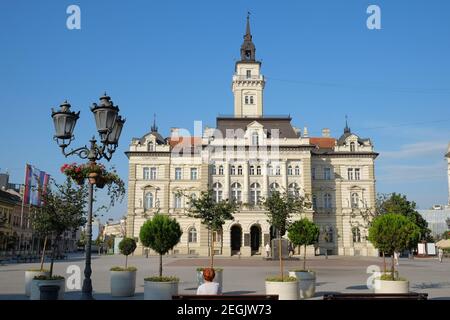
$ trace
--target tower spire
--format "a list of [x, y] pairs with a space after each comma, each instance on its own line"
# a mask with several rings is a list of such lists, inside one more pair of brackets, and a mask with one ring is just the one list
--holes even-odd
[[344, 133], [351, 133], [351, 130], [349, 126], [348, 125], [348, 117], [346, 114], [345, 119], [345, 121], [346, 125], [344, 129]]
[[156, 132], [158, 131], [158, 127], [156, 125], [156, 114], [154, 114], [153, 126], [152, 124], [151, 128], [151, 132]]
[[241, 47], [241, 61], [255, 61], [255, 53], [256, 51], [254, 43], [252, 42], [252, 38], [250, 26], [250, 12], [247, 13], [246, 32], [244, 36], [244, 41]]

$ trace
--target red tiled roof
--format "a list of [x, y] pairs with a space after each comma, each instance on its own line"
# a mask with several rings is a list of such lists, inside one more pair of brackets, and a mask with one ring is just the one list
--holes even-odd
[[336, 139], [334, 138], [322, 137], [311, 137], [310, 139], [310, 143], [317, 146], [318, 148], [323, 149], [330, 149], [334, 148], [336, 141]]
[[184, 137], [180, 136], [182, 137], [170, 138], [169, 139], [169, 143], [171, 148], [172, 148], [177, 145], [180, 144], [183, 146], [196, 146], [201, 145], [201, 137]]

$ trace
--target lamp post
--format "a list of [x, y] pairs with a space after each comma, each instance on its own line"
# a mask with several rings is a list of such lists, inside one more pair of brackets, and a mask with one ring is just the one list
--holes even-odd
[[[125, 120], [119, 114], [119, 107], [114, 105], [110, 97], [105, 93], [100, 99], [100, 105], [94, 103], [91, 109], [94, 115], [97, 129], [100, 139], [101, 145], [98, 145], [94, 135], [90, 141], [90, 147], [85, 146], [67, 151], [66, 149], [74, 139], [73, 132], [77, 121], [79, 117], [80, 112], [74, 112], [70, 110], [71, 106], [67, 101], [60, 105], [60, 110], [52, 110], [51, 116], [53, 119], [55, 130], [54, 140], [56, 141], [65, 157], [76, 155], [83, 159], [87, 159], [90, 165], [95, 165], [97, 160], [105, 159], [109, 162], [118, 146], [118, 143]], [[86, 230], [86, 234], [87, 240], [85, 248], [85, 253], [86, 257], [85, 264], [84, 277], [81, 300], [93, 300], [91, 274], [92, 274], [91, 263], [92, 222], [94, 181], [89, 179], [88, 188], [88, 216]]]

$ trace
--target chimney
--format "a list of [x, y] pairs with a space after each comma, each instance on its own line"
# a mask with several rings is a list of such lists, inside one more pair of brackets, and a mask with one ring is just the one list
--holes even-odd
[[330, 136], [330, 130], [329, 128], [325, 128], [323, 129], [322, 130], [322, 137], [329, 138]]

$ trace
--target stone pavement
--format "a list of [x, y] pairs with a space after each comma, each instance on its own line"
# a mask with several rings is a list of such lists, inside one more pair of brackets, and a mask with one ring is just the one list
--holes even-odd
[[[340, 292], [371, 292], [366, 285], [367, 280], [370, 275], [367, 271], [368, 266], [377, 266], [382, 267], [382, 259], [369, 257], [346, 257], [330, 256], [326, 259], [322, 256], [307, 258], [307, 268], [315, 270], [317, 274], [317, 283], [315, 299], [321, 299], [325, 293]], [[261, 257], [243, 258], [225, 258], [215, 257], [215, 267], [224, 267], [223, 282], [223, 293], [236, 294], [265, 294], [265, 278], [269, 275], [276, 275], [279, 271], [279, 261], [264, 261]], [[400, 259], [399, 271], [401, 276], [409, 280], [411, 291], [429, 293], [429, 299], [450, 299], [450, 260], [439, 263], [437, 259], [429, 258], [415, 258], [414, 260]], [[196, 267], [209, 265], [209, 260], [206, 258], [180, 257], [163, 257], [163, 275], [172, 275], [180, 278], [179, 293], [184, 294], [195, 294], [197, 288], [196, 277]], [[29, 263], [25, 264], [12, 264], [0, 266], [0, 299], [26, 299], [24, 292], [24, 271], [28, 269], [39, 268], [39, 263]], [[113, 299], [110, 295], [109, 269], [113, 266], [124, 265], [124, 256], [102, 256], [94, 255], [92, 260], [94, 296], [97, 299]], [[128, 299], [143, 299], [143, 286], [145, 277], [157, 274], [159, 259], [153, 256], [148, 258], [138, 256], [129, 258], [129, 265], [138, 267], [136, 290], [136, 296]], [[76, 254], [63, 261], [55, 262], [55, 274], [69, 276], [66, 272], [68, 265], [78, 265], [84, 271], [84, 255]], [[303, 262], [299, 260], [284, 261], [285, 270], [301, 268]], [[66, 299], [78, 299], [80, 295], [79, 290], [67, 290]]]

